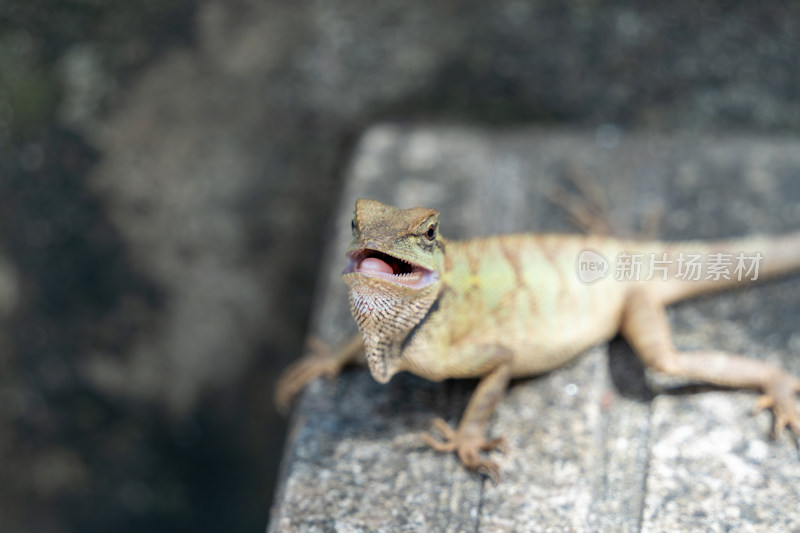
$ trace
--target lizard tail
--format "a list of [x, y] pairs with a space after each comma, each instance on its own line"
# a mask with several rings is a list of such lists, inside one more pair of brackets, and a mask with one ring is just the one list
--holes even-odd
[[661, 298], [666, 304], [705, 294], [747, 285], [752, 282], [770, 279], [800, 271], [800, 231], [780, 236], [756, 236], [747, 238], [715, 241], [703, 241], [670, 243], [665, 246], [668, 257], [670, 275], [667, 281], [661, 285]]

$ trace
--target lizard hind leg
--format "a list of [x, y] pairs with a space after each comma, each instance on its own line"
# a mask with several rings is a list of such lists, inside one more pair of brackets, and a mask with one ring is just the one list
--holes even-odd
[[800, 379], [779, 366], [736, 354], [719, 351], [705, 351], [685, 352], [679, 351], [672, 345], [668, 320], [661, 304], [644, 290], [634, 290], [629, 297], [622, 321], [621, 332], [646, 366], [670, 375], [727, 387], [761, 390], [763, 395], [757, 400], [756, 411], [770, 407], [774, 415], [774, 433], [776, 437], [787, 427], [800, 438], [800, 416], [798, 412], [796, 395], [800, 390]]
[[608, 199], [603, 191], [588, 174], [583, 168], [575, 164], [569, 164], [565, 169], [565, 178], [578, 192], [573, 192], [560, 183], [553, 184], [551, 188], [545, 192], [545, 197], [549, 202], [563, 210], [569, 217], [571, 221], [582, 233], [609, 236], [615, 236], [619, 234], [610, 222]]
[[800, 392], [800, 380], [795, 379], [794, 387], [791, 387], [792, 383], [787, 380], [779, 380], [771, 387], [766, 389], [764, 394], [760, 396], [756, 404], [755, 412], [757, 413], [765, 409], [772, 409], [774, 417], [773, 436], [778, 439], [784, 428], [789, 428], [796, 437], [800, 439], [800, 416], [795, 405], [795, 395]]
[[638, 222], [638, 229], [634, 229], [633, 224], [627, 224], [613, 218], [616, 213], [610, 203], [611, 194], [599, 185], [597, 180], [588, 169], [575, 162], [568, 162], [564, 168], [564, 181], [571, 187], [556, 183], [543, 195], [549, 202], [560, 208], [569, 216], [571, 223], [583, 233], [601, 236], [635, 238], [653, 240], [658, 236], [664, 215], [663, 205], [650, 205], [642, 215], [641, 220], [633, 220], [629, 222]]

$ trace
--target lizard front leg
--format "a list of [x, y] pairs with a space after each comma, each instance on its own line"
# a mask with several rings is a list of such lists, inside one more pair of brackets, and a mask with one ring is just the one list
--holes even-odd
[[316, 337], [311, 337], [308, 342], [306, 353], [301, 359], [287, 368], [277, 381], [275, 399], [275, 403], [279, 410], [286, 411], [294, 397], [310, 382], [321, 376], [331, 379], [337, 376], [343, 367], [356, 361], [358, 357], [363, 351], [363, 342], [361, 334], [355, 334], [347, 343], [338, 350], [332, 350], [329, 345]]
[[461, 461], [467, 468], [478, 471], [487, 475], [497, 482], [500, 474], [499, 467], [495, 462], [481, 457], [479, 452], [488, 451], [501, 446], [505, 440], [501, 437], [487, 438], [485, 435], [488, 422], [507, 387], [511, 374], [511, 361], [513, 355], [509, 349], [502, 346], [493, 345], [477, 347], [473, 350], [481, 357], [467, 357], [463, 359], [470, 362], [469, 369], [459, 369], [471, 375], [485, 373], [470, 400], [457, 429], [453, 430], [443, 419], [435, 419], [432, 425], [444, 440], [438, 440], [430, 434], [424, 434], [425, 442], [433, 449], [444, 452], [455, 451]]
[[645, 290], [634, 290], [628, 298], [623, 318], [621, 331], [646, 366], [671, 375], [728, 387], [757, 389], [764, 392], [757, 405], [758, 409], [771, 408], [775, 414], [774, 433], [777, 437], [784, 427], [788, 427], [800, 437], [800, 423], [795, 396], [800, 390], [800, 379], [780, 367], [736, 354], [718, 351], [683, 352], [676, 350], [671, 340], [669, 324], [663, 306]]

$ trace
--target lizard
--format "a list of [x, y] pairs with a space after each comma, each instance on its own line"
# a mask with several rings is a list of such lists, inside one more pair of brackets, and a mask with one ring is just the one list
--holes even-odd
[[[338, 352], [318, 347], [285, 372], [277, 384], [276, 402], [284, 406], [309, 382], [319, 376], [334, 377], [342, 367], [364, 353], [373, 378], [385, 384], [398, 372], [407, 371], [433, 381], [455, 378], [480, 378], [456, 429], [438, 417], [424, 436], [425, 444], [440, 452], [455, 452], [464, 466], [498, 480], [500, 467], [484, 453], [504, 445], [502, 437], [487, 437], [488, 422], [511, 379], [538, 375], [560, 367], [590, 348], [621, 333], [645, 367], [673, 376], [725, 387], [761, 390], [755, 410], [772, 409], [774, 416], [773, 433], [777, 436], [786, 428], [800, 436], [800, 423], [795, 396], [800, 390], [800, 379], [779, 366], [741, 355], [716, 350], [680, 351], [673, 344], [665, 307], [681, 300], [800, 270], [800, 231], [776, 237], [754, 237], [715, 241], [664, 242], [656, 240], [621, 239], [603, 235], [522, 233], [466, 240], [446, 240], [439, 231], [439, 212], [428, 208], [401, 209], [368, 199], [358, 199], [352, 221], [352, 241], [346, 253], [349, 262], [341, 275], [349, 290], [350, 308], [360, 333]], [[593, 280], [581, 279], [579, 256], [588, 251], [598, 270], [609, 257], [632, 258], [635, 254], [656, 254], [661, 268], [644, 263], [639, 280], [599, 273]], [[764, 261], [750, 278], [723, 273], [686, 277], [686, 252], [710, 262], [746, 252]]]

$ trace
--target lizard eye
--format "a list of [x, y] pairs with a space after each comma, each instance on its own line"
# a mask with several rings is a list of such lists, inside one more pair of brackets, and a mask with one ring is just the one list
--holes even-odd
[[355, 220], [353, 219], [351, 219], [351, 230], [354, 234], [356, 229], [355, 223]]
[[428, 228], [425, 234], [425, 237], [429, 240], [434, 240], [436, 237], [436, 226], [435, 224], [431, 224]]

